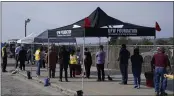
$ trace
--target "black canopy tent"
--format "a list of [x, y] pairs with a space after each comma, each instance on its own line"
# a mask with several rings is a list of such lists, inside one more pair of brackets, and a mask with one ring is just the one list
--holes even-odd
[[[124, 36], [154, 36], [156, 35], [155, 28], [151, 27], [146, 27], [132, 24], [123, 22], [119, 20], [109, 16], [102, 10], [98, 7], [95, 11], [91, 13], [88, 17], [78, 21], [78, 22], [73, 23], [73, 24], [62, 27], [49, 30], [48, 31], [48, 36], [49, 38], [56, 37], [84, 37], [82, 38], [89, 37], [107, 37]], [[114, 28], [115, 25], [123, 25], [123, 27], [121, 28]], [[84, 52], [85, 40], [84, 38], [83, 49], [83, 54], [84, 56]], [[82, 76], [82, 91], [83, 89], [83, 77], [85, 76]], [[83, 63], [83, 71], [84, 73], [84, 61]], [[109, 59], [107, 55], [107, 61], [108, 63]], [[107, 48], [108, 50], [108, 45]], [[107, 54], [108, 55], [108, 51]], [[81, 74], [83, 75], [85, 74]]]
[[[146, 27], [133, 24], [123, 22], [119, 20], [109, 16], [102, 10], [98, 7], [95, 11], [91, 13], [88, 17], [78, 21], [78, 22], [73, 23], [73, 24], [62, 27], [49, 30], [48, 37], [84, 37], [104, 37], [121, 36], [155, 36], [155, 28], [151, 27]], [[110, 24], [111, 26], [118, 25], [123, 25], [123, 28], [109, 28]], [[109, 27], [107, 28], [101, 28], [105, 26]]]

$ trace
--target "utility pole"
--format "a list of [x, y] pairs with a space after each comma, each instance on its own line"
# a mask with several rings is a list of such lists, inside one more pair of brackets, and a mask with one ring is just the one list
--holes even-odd
[[25, 38], [27, 35], [27, 23], [31, 22], [30, 21], [29, 17], [26, 21], [25, 19]]

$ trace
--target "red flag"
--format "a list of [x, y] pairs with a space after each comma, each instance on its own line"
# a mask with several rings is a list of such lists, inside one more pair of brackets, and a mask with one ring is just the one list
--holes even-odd
[[161, 31], [161, 29], [158, 23], [156, 21], [156, 23], [155, 27], [157, 31]]
[[84, 21], [84, 26], [85, 28], [90, 27], [91, 23], [90, 25], [90, 21], [88, 17], [86, 17]]

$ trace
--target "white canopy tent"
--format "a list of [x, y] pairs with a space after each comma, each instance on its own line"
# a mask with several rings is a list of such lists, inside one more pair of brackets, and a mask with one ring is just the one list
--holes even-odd
[[36, 33], [32, 33], [26, 37], [23, 38], [17, 41], [17, 43], [20, 43], [29, 44], [33, 43], [34, 39], [35, 36], [36, 38], [37, 34]]
[[[34, 44], [39, 43], [48, 43], [48, 36], [44, 35], [43, 36], [41, 32], [40, 34], [34, 33], [32, 33], [26, 37], [23, 38], [17, 41], [17, 43], [30, 44], [36, 43]], [[52, 43], [76, 43], [76, 38], [74, 37], [65, 38], [59, 37], [61, 38], [49, 38], [49, 42]]]

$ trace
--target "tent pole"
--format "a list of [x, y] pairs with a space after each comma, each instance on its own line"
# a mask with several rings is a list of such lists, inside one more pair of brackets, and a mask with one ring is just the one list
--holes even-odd
[[78, 46], [77, 41], [75, 41], [76, 45], [77, 46]]
[[85, 42], [85, 31], [84, 29], [84, 33], [83, 42], [84, 40], [83, 45], [83, 59], [82, 72], [82, 92], [84, 88], [84, 60], [85, 58], [84, 57], [85, 53], [84, 55]]
[[[57, 44], [58, 48], [57, 46], [58, 50], [57, 49], [58, 52], [57, 53], [59, 54], [60, 50], [59, 49], [59, 41]], [[58, 56], [59, 56], [59, 55], [58, 55]]]
[[107, 36], [107, 64], [108, 74], [109, 76], [109, 38]]
[[70, 51], [70, 42], [68, 42], [68, 48], [67, 46], [69, 53]]
[[50, 68], [49, 67], [50, 67], [49, 63], [50, 65], [49, 60], [49, 52], [50, 54], [49, 50], [50, 52], [49, 48], [49, 44], [50, 42], [48, 37], [48, 49], [47, 53], [48, 57], [48, 68], [47, 67], [48, 71], [47, 69], [48, 73], [48, 77], [49, 79], [50, 70], [49, 72]]
[[156, 34], [154, 37], [154, 43], [153, 44], [155, 48], [156, 46]]
[[34, 48], [33, 43], [31, 45], [31, 50], [30, 48], [31, 52], [31, 66], [30, 71], [31, 73], [30, 74], [32, 75], [32, 64], [34, 60], [33, 61], [34, 57], [33, 59], [34, 50], [33, 52]]
[[101, 45], [101, 37], [99, 37], [99, 45]]

